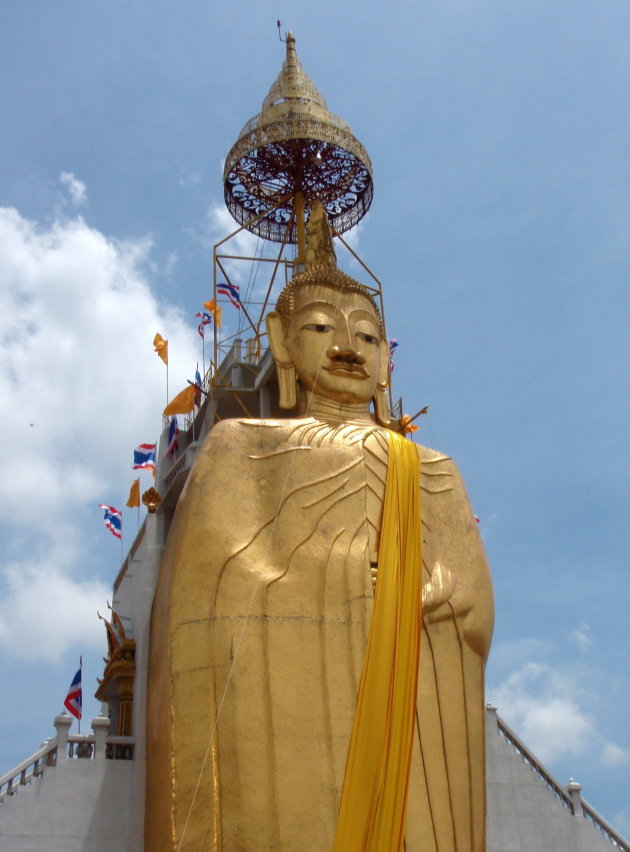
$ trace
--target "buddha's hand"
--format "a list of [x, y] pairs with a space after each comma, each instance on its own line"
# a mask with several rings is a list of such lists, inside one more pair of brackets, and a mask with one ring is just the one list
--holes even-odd
[[423, 613], [431, 612], [439, 607], [449, 599], [453, 592], [454, 583], [450, 570], [436, 561], [430, 571], [430, 580], [422, 585], [422, 607]]

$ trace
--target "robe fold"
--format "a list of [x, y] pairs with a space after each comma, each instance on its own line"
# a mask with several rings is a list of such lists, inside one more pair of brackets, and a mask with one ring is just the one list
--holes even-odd
[[[334, 427], [309, 418], [300, 420], [222, 421], [207, 436], [178, 505], [165, 551], [152, 614], [148, 706], [146, 849], [155, 852], [226, 850], [302, 852], [332, 850], [343, 779], [374, 596], [371, 568], [376, 566], [388, 443], [383, 429], [361, 426]], [[423, 583], [429, 588], [435, 563], [450, 572], [453, 583], [446, 600], [423, 610], [416, 721], [410, 776], [405, 845], [410, 852], [482, 852], [485, 848], [485, 806], [483, 677], [493, 620], [491, 584], [476, 524], [455, 464], [440, 454], [421, 447], [421, 500]]]

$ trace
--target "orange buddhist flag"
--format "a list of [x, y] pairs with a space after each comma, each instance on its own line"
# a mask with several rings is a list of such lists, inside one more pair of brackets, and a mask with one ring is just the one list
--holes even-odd
[[419, 427], [413, 424], [410, 416], [405, 414], [399, 421], [401, 429], [402, 434], [405, 435], [410, 434], [419, 430]]
[[126, 504], [127, 507], [131, 508], [140, 506], [140, 478], [138, 478], [132, 483], [131, 487], [128, 500]]
[[153, 342], [155, 352], [156, 352], [166, 365], [168, 365], [168, 340], [166, 340], [158, 333], [156, 333]]
[[214, 299], [203, 304], [203, 306], [208, 312], [212, 314], [216, 327], [219, 328], [221, 327], [221, 313], [222, 311], [221, 306], [215, 303]]
[[163, 416], [168, 416], [178, 414], [187, 414], [193, 411], [195, 398], [195, 386], [189, 385], [172, 399], [163, 411]]

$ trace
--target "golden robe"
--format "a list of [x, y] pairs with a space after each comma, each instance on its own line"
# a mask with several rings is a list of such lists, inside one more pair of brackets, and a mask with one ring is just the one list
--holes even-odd
[[[367, 426], [332, 426], [309, 419], [224, 421], [215, 426], [203, 446], [178, 505], [165, 552], [152, 615], [148, 707], [146, 845], [147, 852], [227, 850], [250, 852], [323, 852], [332, 846], [374, 593], [371, 567], [376, 561], [388, 447], [384, 430]], [[449, 458], [421, 447], [421, 506], [424, 584], [431, 583], [431, 567], [438, 563], [452, 574], [454, 585], [448, 600], [423, 612], [417, 709], [404, 846], [410, 852], [481, 852], [485, 849], [484, 670], [492, 630], [493, 608], [490, 580], [475, 520], [455, 465]]]

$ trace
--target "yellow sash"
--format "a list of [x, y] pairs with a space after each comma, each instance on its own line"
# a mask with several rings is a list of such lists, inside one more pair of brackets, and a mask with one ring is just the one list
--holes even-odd
[[382, 521], [375, 600], [346, 767], [333, 852], [399, 852], [403, 849], [408, 785], [416, 705], [420, 634], [422, 561], [419, 482], [420, 462], [416, 445], [390, 432], [388, 466]]

